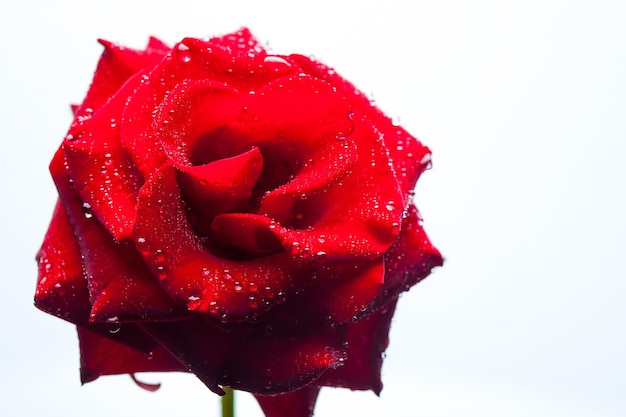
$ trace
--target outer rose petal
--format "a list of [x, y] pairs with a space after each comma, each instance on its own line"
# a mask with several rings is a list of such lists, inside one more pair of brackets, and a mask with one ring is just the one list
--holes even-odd
[[50, 168], [74, 231], [77, 236], [84, 268], [87, 276], [91, 307], [90, 321], [109, 322], [152, 320], [177, 318], [186, 313], [183, 306], [177, 305], [167, 296], [156, 282], [148, 269], [141, 261], [141, 257], [132, 243], [115, 241], [97, 221], [81, 201], [68, 180], [62, 153], [57, 152]]
[[62, 204], [58, 200], [53, 216], [41, 248], [37, 256], [39, 267], [39, 273], [35, 298], [35, 305], [41, 310], [74, 323], [87, 323], [90, 310], [89, 296], [86, 278], [83, 273], [80, 250], [71, 225]]
[[249, 31], [243, 30], [232, 35], [239, 39], [234, 43], [223, 42], [224, 38], [215, 38], [208, 41], [187, 38], [175, 46], [173, 52], [151, 70], [142, 80], [135, 93], [124, 109], [124, 122], [122, 126], [122, 140], [126, 149], [130, 152], [137, 167], [146, 178], [163, 164], [163, 151], [154, 143], [154, 139], [146, 128], [151, 125], [155, 112], [159, 111], [164, 91], [171, 91], [186, 80], [211, 80], [216, 83], [225, 83], [237, 90], [245, 93], [259, 89], [274, 79], [285, 76], [298, 74], [290, 65], [277, 66], [273, 61], [265, 61], [267, 54], [250, 35]]
[[[35, 305], [40, 309], [77, 325], [85, 327], [104, 337], [113, 339], [138, 351], [148, 352], [155, 347], [155, 342], [149, 338], [142, 337], [139, 330], [135, 325], [126, 324], [120, 329], [115, 323], [89, 323], [91, 307], [87, 282], [81, 263], [80, 249], [74, 235], [74, 231], [63, 206], [58, 202], [50, 226], [38, 255], [39, 263], [39, 276], [35, 298]], [[55, 161], [62, 161], [62, 153], [58, 152]]]
[[382, 388], [380, 374], [383, 361], [383, 353], [388, 345], [388, 335], [391, 322], [395, 309], [397, 300], [393, 300], [386, 306], [365, 318], [347, 325], [347, 355], [343, 366], [330, 370], [314, 383], [325, 386], [343, 387], [355, 390], [373, 390], [378, 396]]
[[355, 111], [365, 115], [376, 128], [384, 139], [401, 188], [405, 197], [405, 204], [410, 203], [410, 195], [420, 174], [430, 165], [430, 151], [404, 129], [396, 125], [361, 92], [351, 83], [343, 78], [328, 66], [301, 55], [294, 54], [289, 57], [290, 61], [301, 68], [304, 72], [320, 78], [330, 83], [349, 99]]
[[443, 259], [440, 253], [432, 244], [428, 238], [422, 226], [418, 211], [412, 204], [407, 211], [398, 240], [385, 255], [385, 284], [376, 298], [368, 308], [368, 311], [375, 311], [398, 297], [401, 292], [408, 291], [414, 285], [429, 275], [432, 269], [443, 264]]
[[319, 393], [320, 387], [312, 385], [308, 385], [298, 390], [283, 394], [271, 396], [255, 395], [255, 397], [267, 417], [282, 417], [286, 416], [293, 417], [312, 417], [316, 401]]
[[[184, 372], [188, 370], [183, 366], [164, 349], [158, 345], [146, 354], [130, 348], [111, 339], [103, 337], [82, 327], [77, 327], [80, 342], [81, 368], [81, 383], [91, 382], [100, 376], [118, 374], [142, 372], [159, 372], [178, 371]], [[137, 327], [136, 332], [143, 333]]]
[[143, 179], [126, 150], [122, 146], [120, 139], [121, 108], [132, 94], [135, 88], [132, 83], [124, 86], [102, 107], [91, 115], [77, 118], [71, 127], [62, 146], [74, 185], [83, 202], [88, 203], [94, 214], [116, 239], [121, 240], [131, 236], [135, 211], [136, 198]]
[[105, 47], [94, 75], [93, 81], [83, 102], [76, 111], [76, 115], [80, 115], [97, 110], [131, 77], [144, 68], [155, 65], [167, 54], [167, 46], [155, 38], [151, 38], [147, 47], [144, 51], [136, 50], [119, 46], [104, 40], [98, 40]]
[[288, 392], [307, 385], [319, 377], [324, 371], [339, 366], [344, 359], [344, 349], [345, 333], [342, 327], [333, 328], [312, 335], [268, 338], [259, 338], [252, 335], [241, 335], [223, 332], [212, 322], [199, 317], [194, 319], [171, 323], [142, 323], [142, 328], [182, 363], [213, 391], [220, 393], [219, 385], [261, 394], [272, 394]]

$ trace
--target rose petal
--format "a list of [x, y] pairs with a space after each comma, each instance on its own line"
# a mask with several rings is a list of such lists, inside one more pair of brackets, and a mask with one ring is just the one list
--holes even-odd
[[93, 213], [118, 241], [131, 237], [135, 211], [136, 198], [143, 179], [126, 150], [122, 146], [120, 140], [120, 118], [119, 109], [133, 93], [135, 87], [131, 83], [124, 86], [102, 107], [90, 116], [77, 117], [62, 145], [74, 186], [83, 201], [89, 205]]
[[183, 307], [174, 303], [161, 288], [143, 262], [133, 242], [116, 242], [96, 219], [71, 186], [67, 179], [67, 170], [65, 166], [62, 153], [57, 153], [51, 165], [51, 171], [74, 231], [77, 236], [84, 269], [87, 277], [91, 306], [90, 321], [110, 322], [170, 319], [188, 314]]
[[254, 148], [243, 154], [230, 158], [221, 159], [205, 165], [195, 167], [177, 166], [179, 172], [178, 179], [182, 194], [189, 208], [189, 215], [194, 228], [202, 235], [207, 236], [210, 231], [211, 223], [216, 216], [222, 213], [233, 212], [246, 212], [249, 208], [249, 201], [254, 187], [263, 167], [263, 158], [258, 148]]
[[102, 39], [98, 40], [105, 48], [100, 59], [91, 85], [85, 98], [77, 111], [77, 115], [84, 115], [89, 108], [91, 112], [98, 109], [130, 78], [142, 69], [154, 65], [164, 58], [166, 51], [162, 42], [155, 38], [150, 38], [147, 48], [143, 51], [122, 47]]
[[349, 388], [353, 390], [373, 390], [378, 396], [383, 388], [380, 374], [383, 361], [383, 353], [388, 345], [388, 335], [391, 322], [395, 309], [397, 300], [392, 300], [390, 303], [364, 319], [347, 324], [347, 355], [343, 366], [330, 370], [321, 376], [315, 383], [319, 385]]
[[443, 265], [443, 259], [439, 251], [433, 246], [425, 232], [416, 207], [411, 205], [403, 222], [401, 232], [397, 241], [385, 255], [385, 285], [370, 306], [367, 311], [375, 311], [398, 297], [401, 292], [406, 291], [430, 274], [433, 268]]
[[399, 184], [404, 196], [404, 206], [409, 203], [411, 193], [419, 176], [430, 164], [430, 151], [404, 129], [396, 125], [360, 91], [351, 83], [343, 78], [333, 70], [327, 66], [306, 56], [294, 54], [289, 57], [294, 66], [298, 66], [303, 72], [324, 80], [332, 85], [348, 99], [356, 112], [367, 116], [369, 122], [373, 124], [383, 137], [389, 153]]
[[308, 385], [298, 390], [282, 394], [270, 396], [264, 395], [254, 395], [262, 409], [266, 417], [281, 417], [285, 416], [296, 417], [312, 417], [315, 405], [320, 389], [318, 386]]
[[226, 333], [199, 318], [173, 323], [142, 323], [142, 328], [183, 363], [214, 392], [220, 392], [220, 385], [255, 393], [270, 394], [281, 393], [294, 390], [309, 384], [325, 371], [341, 364], [344, 359], [343, 344], [345, 335], [343, 328], [333, 328], [323, 332], [301, 337], [273, 338], [265, 338], [241, 336], [234, 333]]
[[168, 92], [156, 110], [153, 123], [148, 125], [149, 129], [147, 135], [161, 144], [168, 157], [179, 166], [203, 165], [216, 160], [235, 156], [248, 151], [253, 147], [248, 144], [241, 145], [235, 141], [222, 141], [211, 133], [218, 131], [233, 122], [239, 111], [243, 97], [238, 91], [227, 85], [210, 80], [184, 80]]
[[[283, 301], [283, 297], [292, 292], [291, 283], [295, 268], [288, 255], [280, 253], [257, 259], [246, 260], [229, 258], [229, 254], [205, 241], [193, 231], [186, 214], [176, 180], [175, 169], [171, 166], [165, 166], [154, 174], [140, 192], [134, 238], [143, 242], [140, 248], [145, 261], [170, 297], [179, 303], [186, 304], [190, 310], [208, 313], [227, 321], [241, 321], [261, 314]], [[283, 296], [265, 297], [267, 291]]]
[[[178, 371], [184, 372], [188, 370], [183, 366], [164, 349], [157, 345], [147, 354], [137, 351], [117, 342], [99, 335], [79, 326], [77, 327], [80, 344], [81, 382], [86, 383], [94, 380], [101, 376], [118, 374], [142, 372], [159, 372]], [[143, 334], [144, 337], [149, 337], [138, 328], [134, 331]]]
[[267, 217], [248, 214], [231, 213], [220, 215], [216, 217], [211, 226], [213, 233], [213, 237], [219, 242], [244, 253], [249, 256], [259, 256], [266, 255], [280, 251], [283, 249], [280, 241], [271, 229], [275, 227], [275, 223]]
[[[80, 250], [75, 238], [72, 226], [62, 205], [57, 203], [50, 226], [41, 249], [38, 254], [39, 266], [39, 275], [35, 300], [37, 308], [75, 324], [86, 328], [104, 337], [110, 338], [120, 343], [137, 350], [146, 352], [154, 348], [155, 342], [151, 339], [141, 338], [135, 325], [125, 324], [122, 329], [113, 323], [90, 324], [89, 320], [91, 308], [87, 283], [82, 270]], [[62, 158], [62, 153], [56, 154]]]
[[[304, 200], [293, 206], [291, 216], [302, 219], [307, 227], [305, 231], [289, 232], [294, 240], [308, 239], [307, 245], [321, 246], [314, 241], [329, 236], [339, 236], [340, 241], [335, 243], [346, 249], [338, 253], [322, 246], [318, 249], [327, 253], [330, 259], [334, 256], [343, 257], [357, 249], [364, 257], [375, 258], [380, 257], [396, 239], [404, 207], [402, 194], [397, 184], [395, 174], [388, 164], [387, 150], [379, 135], [368, 126], [363, 119], [355, 116], [355, 129], [350, 139], [369, 152], [359, 152], [358, 157], [352, 166], [348, 165], [350, 170], [349, 174], [327, 183], [306, 195]], [[270, 211], [270, 217], [273, 213], [265, 207], [276, 204], [272, 201], [289, 189], [291, 199], [295, 197], [293, 190], [297, 190], [300, 183], [313, 183], [319, 178], [327, 178], [323, 172], [329, 169], [323, 163], [304, 174], [303, 180], [298, 174], [284, 189], [276, 190], [265, 197], [260, 210]], [[349, 153], [338, 152], [336, 158], [345, 155], [349, 159]], [[359, 240], [354, 241], [352, 235]], [[379, 185], [386, 184], [385, 188]]]
[[[292, 70], [276, 71], [275, 65], [264, 65], [266, 53], [253, 39], [248, 31], [242, 31], [234, 43], [220, 38], [215, 38], [208, 41], [187, 38], [175, 46], [170, 54], [143, 77], [142, 81], [124, 109], [122, 129], [122, 140], [139, 170], [146, 178], [164, 163], [164, 155], [162, 149], [155, 143], [153, 134], [149, 129], [155, 115], [161, 107], [168, 108], [169, 104], [164, 104], [163, 91], [172, 91], [185, 82], [193, 84], [193, 80], [211, 80], [214, 84], [245, 93], [256, 90], [278, 77], [293, 74]], [[238, 55], [239, 59], [233, 59], [233, 54]]]
[[35, 306], [43, 311], [74, 323], [87, 323], [89, 314], [91, 308], [86, 279], [83, 273], [80, 250], [70, 223], [63, 205], [58, 201], [49, 227], [37, 256], [39, 274], [35, 296]]

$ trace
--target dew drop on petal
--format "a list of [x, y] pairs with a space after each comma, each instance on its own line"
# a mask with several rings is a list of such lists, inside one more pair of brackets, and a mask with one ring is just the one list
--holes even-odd
[[188, 296], [187, 303], [187, 308], [190, 310], [196, 310], [201, 306], [203, 301], [200, 297], [191, 295], [193, 296]]
[[253, 296], [252, 295], [249, 299], [248, 303], [249, 307], [253, 309], [257, 309], [258, 307], [258, 300]]
[[167, 273], [164, 266], [158, 266], [157, 269], [157, 275], [160, 280], [165, 280], [167, 277]]
[[191, 57], [191, 52], [188, 46], [183, 43], [179, 43], [176, 50], [176, 54], [178, 59], [181, 63], [187, 63], [191, 61], [192, 55]]
[[165, 256], [162, 249], [158, 249], [155, 251], [156, 261], [159, 263], [163, 263], [165, 260]]
[[106, 319], [105, 327], [109, 333], [114, 334], [119, 332], [121, 328], [121, 325], [117, 316]]
[[93, 217], [93, 214], [92, 207], [89, 203], [85, 202], [82, 205], [82, 211], [85, 218], [89, 219]]

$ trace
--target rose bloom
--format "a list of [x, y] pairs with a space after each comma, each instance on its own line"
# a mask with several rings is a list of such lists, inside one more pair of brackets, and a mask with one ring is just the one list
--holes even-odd
[[302, 55], [274, 55], [269, 53], [245, 30], [209, 40], [185, 39], [172, 48], [153, 38], [144, 50], [133, 50], [102, 41], [105, 49], [84, 102], [74, 108], [75, 119], [49, 167], [60, 196], [38, 257], [39, 271], [35, 301], [37, 308], [77, 325], [80, 343], [82, 383], [92, 381], [103, 375], [158, 371], [192, 372], [211, 390], [221, 395], [223, 386], [253, 392], [267, 416], [310, 416], [320, 387], [331, 386], [380, 392], [382, 355], [387, 345], [390, 322], [400, 293], [427, 276], [443, 260], [426, 236], [411, 194], [418, 177], [429, 165], [430, 151], [402, 128], [395, 125], [361, 93], [329, 67]]

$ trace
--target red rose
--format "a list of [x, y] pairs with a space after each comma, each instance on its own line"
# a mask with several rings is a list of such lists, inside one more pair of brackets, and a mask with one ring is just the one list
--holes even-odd
[[101, 42], [106, 47], [85, 100], [74, 109], [75, 119], [50, 167], [60, 197], [38, 258], [39, 276], [35, 301], [38, 308], [76, 324], [80, 340], [82, 382], [92, 381], [102, 375], [151, 371], [193, 371], [213, 392], [222, 393], [221, 385], [255, 393], [267, 415], [309, 415], [321, 385], [381, 391], [380, 370], [390, 322], [398, 296], [443, 262], [440, 255], [427, 239], [411, 197], [415, 182], [429, 164], [430, 151], [404, 130], [392, 124], [366, 97], [331, 69], [302, 55], [272, 56], [245, 30], [207, 41], [186, 38], [172, 49], [153, 38], [143, 52]]

